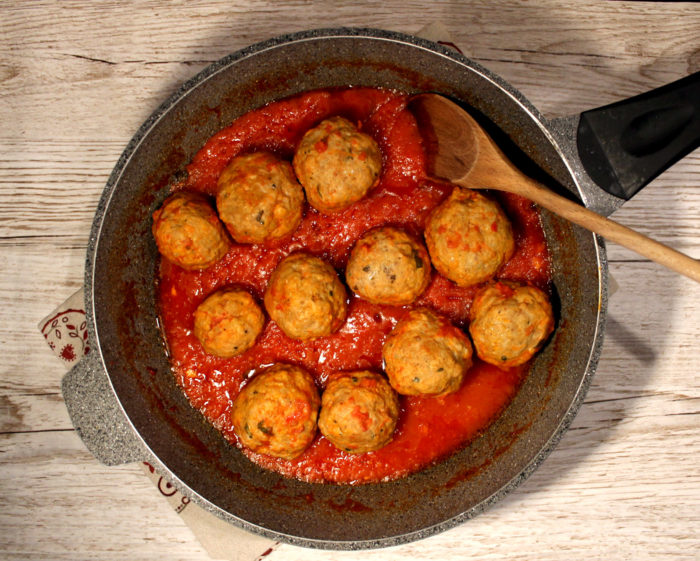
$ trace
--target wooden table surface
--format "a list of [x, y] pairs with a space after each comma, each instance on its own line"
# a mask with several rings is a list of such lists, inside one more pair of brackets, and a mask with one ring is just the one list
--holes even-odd
[[[510, 81], [548, 117], [564, 116], [630, 96], [700, 70], [700, 5], [691, 3], [635, 2], [529, 2], [301, 1], [116, 2], [15, 0], [0, 3], [0, 341], [3, 357], [0, 372], [0, 559], [201, 560], [209, 558], [188, 528], [158, 494], [136, 464], [107, 468], [94, 461], [72, 428], [59, 389], [63, 368], [37, 331], [37, 322], [82, 285], [85, 251], [94, 211], [107, 177], [129, 139], [146, 118], [179, 84], [213, 61], [248, 44], [287, 32], [340, 25], [376, 27], [412, 33], [431, 22], [443, 22], [464, 52]], [[610, 270], [620, 288], [611, 298], [605, 344], [597, 373], [581, 411], [556, 450], [525, 484], [480, 517], [442, 534], [403, 547], [358, 553], [313, 551], [283, 545], [267, 560], [514, 559], [700, 559], [700, 357], [700, 286], [609, 243]], [[695, 152], [663, 174], [615, 215], [619, 221], [695, 257], [700, 257], [700, 153]]]

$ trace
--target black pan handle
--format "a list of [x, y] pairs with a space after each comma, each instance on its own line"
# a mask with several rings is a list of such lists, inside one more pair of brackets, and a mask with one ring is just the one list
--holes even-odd
[[653, 179], [677, 161], [700, 146], [700, 71], [688, 77], [628, 99], [582, 113], [577, 132], [577, 144], [580, 159], [588, 175], [603, 189], [614, 196], [628, 200]]

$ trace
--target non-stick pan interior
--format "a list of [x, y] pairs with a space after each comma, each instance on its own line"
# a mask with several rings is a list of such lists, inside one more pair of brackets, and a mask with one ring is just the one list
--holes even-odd
[[459, 55], [428, 42], [386, 32], [353, 30], [310, 32], [271, 41], [232, 55], [209, 68], [182, 88], [142, 127], [118, 164], [100, 204], [93, 229], [93, 249], [88, 257], [87, 286], [94, 306], [91, 315], [104, 363], [121, 405], [156, 460], [195, 501], [225, 519], [252, 530], [301, 545], [347, 549], [391, 545], [429, 535], [476, 514], [531, 472], [565, 427], [591, 371], [589, 361], [596, 350], [601, 298], [601, 266], [594, 237], [547, 213], [543, 217], [554, 265], [555, 296], [558, 301], [558, 327], [552, 340], [536, 360], [524, 386], [502, 417], [478, 440], [440, 464], [397, 482], [358, 486], [320, 485], [288, 480], [258, 468], [227, 442], [193, 410], [175, 384], [158, 324], [155, 282], [158, 254], [150, 233], [151, 214], [168, 194], [168, 186], [210, 135], [250, 109], [304, 90], [336, 86], [363, 85], [393, 88], [409, 92], [438, 91], [476, 108], [551, 176], [562, 177], [567, 169], [534, 110], [511, 88]]

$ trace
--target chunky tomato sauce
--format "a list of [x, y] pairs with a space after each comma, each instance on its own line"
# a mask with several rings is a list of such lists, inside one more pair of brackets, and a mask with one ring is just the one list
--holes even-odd
[[[206, 354], [193, 334], [193, 311], [211, 292], [233, 284], [247, 289], [261, 301], [271, 272], [285, 255], [302, 249], [329, 261], [342, 276], [352, 244], [369, 228], [387, 224], [400, 226], [420, 237], [428, 213], [448, 195], [452, 186], [427, 180], [420, 135], [412, 115], [405, 109], [407, 96], [391, 91], [363, 88], [308, 92], [267, 106], [244, 115], [208, 140], [188, 167], [188, 180], [180, 187], [214, 195], [218, 176], [231, 158], [239, 153], [264, 149], [291, 160], [296, 145], [305, 131], [330, 115], [342, 115], [358, 123], [379, 142], [384, 160], [380, 184], [364, 199], [337, 215], [322, 215], [307, 206], [302, 223], [290, 239], [264, 245], [233, 245], [225, 258], [204, 271], [188, 272], [162, 259], [159, 285], [162, 322], [177, 380], [191, 402], [232, 443], [237, 444], [230, 417], [231, 405], [245, 381], [261, 369], [276, 362], [296, 363], [311, 372], [322, 390], [329, 374], [339, 370], [382, 369], [381, 349], [386, 337], [408, 308], [375, 305], [350, 295], [347, 321], [337, 334], [305, 342], [290, 339], [270, 320], [254, 347], [244, 354], [227, 360]], [[393, 442], [378, 451], [353, 456], [334, 447], [319, 432], [313, 444], [297, 459], [288, 461], [243, 451], [259, 465], [306, 481], [352, 483], [394, 479], [436, 462], [475, 437], [494, 419], [514, 395], [527, 371], [525, 366], [504, 371], [476, 360], [459, 392], [441, 397], [401, 397], [401, 415]], [[529, 282], [545, 289], [549, 283], [549, 258], [537, 212], [528, 201], [504, 193], [498, 198], [512, 221], [516, 238], [516, 253], [501, 271], [498, 277]], [[430, 286], [414, 305], [426, 305], [448, 316], [457, 325], [465, 329], [475, 287], [461, 289], [434, 271]]]

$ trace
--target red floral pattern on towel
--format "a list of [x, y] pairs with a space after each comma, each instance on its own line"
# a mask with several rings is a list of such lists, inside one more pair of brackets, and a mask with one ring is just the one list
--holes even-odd
[[87, 323], [85, 311], [80, 309], [66, 309], [49, 318], [44, 324], [41, 330], [50, 348], [69, 366], [73, 366], [83, 356], [89, 353], [90, 349], [88, 339]]

